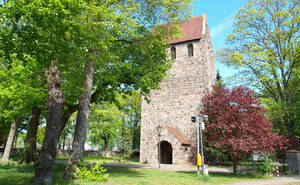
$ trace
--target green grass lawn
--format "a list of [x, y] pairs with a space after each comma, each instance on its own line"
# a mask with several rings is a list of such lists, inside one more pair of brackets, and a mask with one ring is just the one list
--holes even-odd
[[[103, 183], [81, 180], [70, 180], [62, 179], [60, 176], [65, 166], [64, 164], [55, 164], [55, 172], [53, 178], [53, 184], [76, 185], [94, 185], [99, 184], [124, 185], [128, 184], [129, 185], [180, 185], [219, 184], [225, 184], [240, 181], [249, 180], [253, 180], [267, 178], [260, 176], [238, 175], [235, 176], [230, 174], [212, 174], [208, 177], [202, 178], [202, 176], [198, 176], [194, 173], [186, 172], [176, 172], [164, 171], [153, 169], [124, 168], [116, 167], [107, 167], [107, 172], [110, 174], [108, 182], [101, 182]], [[34, 172], [33, 165], [18, 164], [14, 162], [10, 162], [8, 163], [0, 163], [0, 185], [13, 185], [30, 184], [30, 180], [33, 176]]]

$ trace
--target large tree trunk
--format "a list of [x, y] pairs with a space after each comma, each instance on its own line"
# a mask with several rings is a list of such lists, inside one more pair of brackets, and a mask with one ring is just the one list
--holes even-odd
[[35, 175], [33, 179], [32, 178], [32, 183], [37, 184], [44, 184], [48, 185], [52, 184], [52, 177], [56, 154], [56, 149], [59, 138], [59, 136], [61, 125], [61, 121], [64, 101], [63, 94], [61, 87], [59, 67], [59, 63], [60, 62], [56, 61], [51, 63], [49, 70], [46, 70], [47, 83], [48, 87], [48, 106], [47, 123], [46, 128], [45, 135], [41, 151], [38, 157], [38, 161], [35, 164]]
[[64, 172], [63, 176], [67, 178], [74, 178], [74, 176], [73, 169], [74, 171], [73, 165], [77, 165], [78, 164], [78, 160], [83, 156], [84, 152], [84, 143], [85, 143], [88, 126], [88, 119], [89, 115], [90, 105], [92, 90], [94, 71], [93, 65], [91, 60], [87, 60], [85, 67], [85, 74], [83, 82], [84, 90], [80, 96], [79, 107], [77, 115], [74, 138], [72, 146], [73, 151], [69, 159], [68, 164]]
[[9, 158], [10, 154], [13, 144], [15, 134], [17, 127], [17, 123], [19, 122], [20, 118], [15, 118], [17, 119], [14, 119], [11, 125], [10, 130], [6, 144], [3, 156], [2, 157], [2, 162], [7, 162]]
[[33, 162], [35, 162], [37, 155], [36, 146], [37, 132], [39, 124], [41, 109], [37, 107], [34, 107], [28, 121], [28, 127], [25, 142], [25, 153], [23, 159], [19, 162], [21, 162], [25, 161], [27, 164]]

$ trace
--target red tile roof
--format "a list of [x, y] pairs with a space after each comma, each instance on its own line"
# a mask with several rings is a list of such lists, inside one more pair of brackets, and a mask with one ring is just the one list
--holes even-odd
[[181, 42], [183, 42], [198, 39], [200, 39], [202, 36], [203, 23], [203, 19], [207, 19], [206, 18], [204, 13], [203, 15], [189, 18], [181, 24], [179, 26], [181, 27], [182, 35], [180, 38], [174, 39], [171, 40], [170, 43], [173, 44]]
[[182, 145], [191, 145], [191, 143], [186, 139], [184, 137], [178, 130], [170, 126], [167, 126], [167, 129], [180, 141]]

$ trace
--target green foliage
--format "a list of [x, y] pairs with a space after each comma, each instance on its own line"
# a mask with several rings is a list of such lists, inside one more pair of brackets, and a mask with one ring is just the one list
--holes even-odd
[[118, 133], [118, 129], [121, 128], [122, 123], [122, 119], [124, 115], [115, 105], [107, 102], [103, 102], [100, 104], [94, 104], [91, 106], [91, 110], [89, 118], [89, 120], [88, 141], [95, 145], [95, 146], [100, 143], [103, 143], [103, 149], [110, 149], [109, 144], [110, 143], [114, 143]]
[[18, 140], [14, 142], [16, 142], [16, 148], [24, 148], [25, 146], [25, 142], [26, 134], [22, 133], [19, 133], [15, 139], [16, 139]]
[[299, 47], [300, 39], [299, 35], [300, 29], [299, 25], [300, 15], [299, 1], [295, 0], [278, 0], [274, 1], [268, 0], [248, 0], [243, 7], [237, 13], [234, 17], [234, 29], [232, 33], [227, 36], [227, 48], [218, 51], [218, 56], [223, 62], [241, 69], [241, 76], [237, 79], [242, 79], [242, 83], [250, 84], [260, 92], [267, 101], [266, 105], [270, 111], [269, 118], [273, 121], [276, 130], [289, 135], [290, 140], [292, 147], [296, 147], [297, 143], [295, 139], [295, 135], [299, 137], [297, 130], [299, 123], [295, 117], [294, 107], [300, 99], [296, 99], [297, 94], [294, 88], [300, 85], [300, 81], [297, 77], [297, 67], [299, 64]]
[[76, 167], [76, 169], [73, 175], [76, 177], [78, 177], [80, 179], [84, 179], [101, 182], [102, 181], [107, 181], [109, 176], [110, 175], [104, 172], [108, 171], [101, 165], [104, 164], [100, 162], [91, 164], [88, 163], [83, 161], [79, 161], [79, 163]]
[[[170, 37], [174, 37], [176, 25], [164, 26], [159, 25], [172, 22], [177, 23], [188, 15], [190, 0], [138, 0], [115, 1], [117, 0], [97, 1], [73, 0], [28, 0], [24, 1], [16, 0], [11, 0], [1, 6], [0, 13], [0, 52], [1, 66], [10, 69], [11, 65], [16, 69], [10, 72], [18, 71], [17, 75], [23, 76], [15, 81], [11, 78], [5, 81], [14, 81], [10, 84], [0, 84], [0, 102], [7, 105], [11, 101], [11, 105], [7, 106], [4, 111], [0, 110], [1, 113], [7, 111], [10, 118], [28, 113], [29, 108], [23, 108], [25, 100], [29, 100], [29, 107], [34, 104], [43, 105], [42, 108], [46, 108], [46, 100], [51, 108], [51, 98], [45, 97], [47, 86], [49, 91], [54, 87], [50, 83], [55, 78], [49, 78], [45, 81], [44, 73], [53, 61], [57, 63], [56, 73], [60, 79], [55, 83], [55, 87], [61, 87], [63, 96], [62, 101], [65, 105], [78, 103], [79, 97], [83, 90], [81, 82], [85, 72], [83, 68], [88, 61], [95, 69], [93, 88], [93, 92], [97, 93], [99, 101], [115, 99], [116, 92], [129, 92], [135, 89], [141, 90], [144, 95], [149, 94], [151, 89], [158, 87], [170, 65], [166, 50]], [[23, 93], [23, 80], [31, 79], [36, 85], [30, 84], [26, 87], [34, 91], [36, 86], [42, 90], [31, 93], [41, 98], [33, 102], [33, 97], [22, 97], [17, 92]], [[56, 114], [54, 122], [50, 118], [45, 131], [47, 137], [50, 130], [58, 131], [59, 127], [51, 123], [60, 123], [60, 112], [49, 111], [48, 118]], [[49, 144], [49, 140], [56, 142], [58, 138], [46, 139], [45, 144], [46, 150], [55, 149], [55, 144]], [[121, 139], [128, 143], [124, 136], [130, 135], [125, 125], [121, 131]], [[18, 68], [30, 67], [29, 63], [33, 63], [34, 69], [19, 72]], [[42, 168], [46, 169], [52, 167], [47, 164]], [[44, 92], [42, 96], [38, 96], [38, 92]], [[33, 74], [30, 78], [25, 74]], [[9, 89], [14, 89], [11, 94]], [[21, 95], [31, 94], [27, 92]], [[6, 95], [12, 96], [6, 99]]]
[[225, 161], [228, 161], [228, 156], [231, 155], [219, 149], [209, 145], [209, 143], [206, 143], [205, 146], [205, 151], [204, 155], [205, 157], [205, 161], [206, 163], [214, 165], [215, 164], [219, 164]]
[[46, 126], [40, 126], [42, 127], [38, 127], [37, 136], [37, 142], [40, 144], [42, 144], [44, 139], [45, 134]]
[[259, 163], [257, 167], [258, 167], [257, 169], [259, 173], [266, 174], [272, 174], [276, 172], [276, 170], [275, 166], [274, 166], [271, 164], [275, 162], [269, 157], [267, 155], [264, 160], [263, 159], [262, 163]]
[[[125, 154], [129, 155], [132, 151], [134, 149], [138, 148], [139, 144], [140, 131], [141, 109], [141, 93], [138, 91], [134, 91], [130, 94], [117, 94], [116, 101], [114, 102], [105, 102], [93, 104], [91, 107], [91, 111], [89, 119], [89, 130], [88, 139], [92, 144], [96, 145], [100, 143], [104, 145], [103, 149], [110, 149], [114, 146], [117, 145]], [[134, 145], [136, 146], [132, 146], [134, 141]]]

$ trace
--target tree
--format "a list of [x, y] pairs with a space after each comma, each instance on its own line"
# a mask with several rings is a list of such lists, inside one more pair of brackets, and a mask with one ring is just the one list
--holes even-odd
[[295, 115], [292, 108], [293, 106], [292, 98], [295, 94], [295, 89], [291, 82], [295, 75], [295, 69], [296, 65], [299, 61], [300, 53], [297, 51], [299, 47], [299, 34], [300, 30], [299, 23], [300, 16], [298, 0], [248, 0], [244, 7], [240, 9], [234, 18], [234, 29], [233, 33], [229, 34], [227, 39], [228, 47], [218, 52], [225, 62], [232, 64], [236, 66], [241, 66], [244, 71], [244, 74], [250, 82], [256, 83], [255, 87], [264, 92], [278, 104], [282, 114], [281, 118], [290, 140], [292, 148], [297, 148], [295, 128]]
[[134, 91], [130, 94], [120, 94], [117, 99], [119, 107], [120, 110], [123, 111], [126, 116], [125, 120], [125, 127], [129, 128], [129, 130], [130, 134], [125, 134], [127, 135], [131, 135], [131, 139], [129, 147], [130, 149], [135, 150], [139, 148], [138, 146], [140, 135], [140, 131], [141, 111], [141, 103], [142, 99], [140, 91]]
[[215, 85], [211, 94], [203, 98], [204, 108], [202, 114], [208, 115], [209, 121], [204, 132], [208, 143], [212, 146], [230, 154], [233, 161], [233, 170], [235, 174], [238, 162], [246, 156], [255, 152], [264, 152], [265, 154], [273, 152], [277, 149], [284, 149], [284, 138], [272, 132], [272, 124], [265, 116], [266, 111], [261, 107], [254, 93], [249, 88], [239, 87], [235, 88], [230, 91], [223, 86], [219, 87]]
[[[1, 27], [0, 34], [0, 54], [8, 65], [12, 65], [19, 61], [24, 65], [30, 57], [44, 74], [48, 92], [47, 121], [44, 140], [41, 152], [35, 165], [35, 175], [32, 183], [41, 184], [51, 184], [54, 162], [56, 155], [56, 148], [62, 128], [62, 120], [70, 115], [73, 109], [64, 114], [65, 106], [69, 108], [69, 103], [78, 102], [80, 93], [81, 97], [78, 107], [82, 107], [78, 116], [78, 128], [85, 128], [75, 134], [77, 145], [75, 157], [71, 159], [68, 167], [72, 166], [83, 154], [82, 144], [85, 139], [90, 99], [92, 90], [100, 94], [100, 98], [114, 97], [115, 91], [129, 91], [133, 89], [141, 89], [144, 94], [149, 93], [152, 88], [158, 87], [158, 83], [163, 77], [170, 64], [166, 59], [167, 35], [174, 33], [174, 29], [155, 25], [178, 20], [178, 15], [185, 17], [189, 0], [183, 1], [100, 1], [85, 1], [81, 0], [75, 1], [66, 0], [52, 1], [31, 0], [26, 2], [14, 0], [6, 3], [1, 7], [0, 14]], [[75, 93], [67, 92], [68, 87], [72, 87]], [[88, 71], [95, 69], [95, 73], [91, 72], [85, 73], [84, 68]], [[84, 86], [73, 85], [79, 82], [83, 82]], [[91, 80], [94, 75], [94, 82]]]
[[121, 151], [127, 153], [133, 150], [138, 149], [138, 144], [139, 140], [141, 111], [141, 93], [138, 91], [134, 91], [130, 94], [126, 94], [122, 93], [117, 94], [115, 102], [107, 102], [97, 103], [92, 105], [91, 110], [89, 122], [88, 140], [94, 144], [104, 143], [104, 149], [109, 149], [109, 143], [111, 148], [113, 146], [118, 146]]
[[[12, 55], [11, 57], [14, 62], [15, 63], [11, 64], [2, 58], [0, 60], [1, 61], [0, 68], [0, 88], [1, 86], [0, 95], [1, 105], [0, 107], [1, 111], [0, 116], [7, 121], [6, 125], [12, 123], [9, 136], [7, 140], [8, 144], [7, 150], [4, 157], [9, 157], [10, 148], [8, 143], [12, 143], [12, 139], [14, 138], [15, 129], [19, 126], [16, 121], [21, 119], [21, 117], [27, 117], [29, 111], [35, 107], [35, 104], [38, 104], [35, 109], [45, 106], [45, 101], [44, 99], [46, 94], [43, 86], [40, 80], [36, 79], [36, 75], [40, 75], [40, 72], [35, 64], [33, 59], [29, 57], [25, 58], [28, 65], [23, 65], [22, 61], [18, 60], [16, 56]], [[27, 133], [31, 133], [31, 129], [29, 129]], [[27, 155], [31, 154], [26, 152], [26, 156]], [[4, 161], [8, 160], [8, 158], [5, 158]], [[26, 151], [28, 146], [26, 145]]]
[[222, 77], [220, 74], [220, 72], [221, 71], [217, 70], [216, 79], [216, 85], [219, 86], [223, 86], [223, 82]]
[[8, 133], [10, 129], [9, 128], [10, 125], [5, 123], [4, 118], [0, 117], [0, 146], [3, 146], [4, 145], [7, 138]]
[[[137, 1], [133, 0], [124, 2], [107, 1], [101, 5], [97, 2], [92, 1], [88, 2], [88, 9], [86, 9], [86, 17], [84, 16], [82, 24], [88, 35], [96, 40], [91, 39], [88, 45], [88, 50], [91, 55], [87, 57], [85, 67], [84, 88], [80, 98], [74, 137], [73, 146], [73, 151], [64, 172], [64, 177], [74, 177], [74, 165], [78, 165], [78, 160], [83, 156], [85, 139], [88, 127], [89, 108], [92, 92], [92, 88], [94, 79], [94, 70], [98, 64], [100, 69], [98, 73], [103, 74], [102, 69], [111, 68], [104, 73], [115, 71], [115, 74], [110, 73], [109, 79], [113, 77], [114, 83], [109, 84], [110, 88], [117, 87], [117, 91], [130, 91], [134, 89], [141, 89], [142, 93], [149, 94], [151, 88], [157, 88], [165, 73], [169, 66], [169, 62], [166, 56], [166, 44], [171, 35], [165, 35], [171, 31], [167, 26], [155, 26], [164, 22], [176, 21], [179, 14], [185, 15], [185, 9], [190, 1], [180, 1], [176, 2], [170, 1]], [[102, 38], [101, 42], [98, 42], [99, 34], [107, 36]], [[101, 89], [103, 82], [99, 84], [95, 83], [96, 87]]]
[[118, 130], [120, 130], [122, 124], [122, 118], [126, 117], [125, 116], [124, 113], [119, 110], [117, 106], [113, 103], [105, 102], [100, 103], [102, 104], [93, 104], [91, 108], [91, 114], [90, 112], [89, 122], [88, 139], [92, 144], [96, 145], [102, 143], [103, 143], [103, 147], [105, 151], [106, 150], [109, 149], [109, 145], [116, 144], [116, 141], [118, 137]]
[[295, 92], [293, 97], [292, 98], [293, 107], [292, 108], [294, 112], [295, 116], [295, 129], [297, 140], [300, 141], [300, 81], [299, 83], [300, 75], [300, 58], [297, 66], [294, 78], [292, 79], [292, 83], [291, 83], [295, 88]]
[[17, 125], [21, 118], [22, 117], [17, 117], [19, 118], [14, 119], [11, 125], [9, 134], [7, 140], [5, 147], [5, 148], [2, 158], [2, 162], [7, 162], [9, 158], [10, 153], [13, 146], [14, 137], [17, 129]]
[[23, 157], [23, 159], [21, 159], [21, 162], [25, 161], [27, 164], [33, 162], [35, 162], [37, 155], [36, 147], [37, 139], [37, 134], [40, 118], [41, 113], [41, 109], [37, 107], [34, 107], [30, 116], [29, 115], [27, 131], [25, 142], [25, 153]]
[[[58, 1], [44, 1], [34, 0], [25, 2], [21, 1], [11, 1], [3, 5], [0, 12], [1, 29], [0, 34], [1, 43], [0, 45], [1, 55], [7, 65], [14, 65], [17, 61], [21, 61], [25, 66], [28, 58], [32, 59], [33, 63], [38, 66], [41, 71], [45, 74], [48, 90], [48, 106], [46, 131], [42, 148], [38, 158], [39, 159], [35, 164], [35, 176], [32, 183], [40, 184], [43, 183], [48, 184], [52, 184], [52, 179], [53, 167], [56, 154], [56, 148], [60, 131], [61, 123], [62, 111], [64, 107], [64, 99], [61, 78], [69, 75], [66, 69], [71, 70], [74, 65], [80, 63], [81, 56], [84, 52], [86, 48], [82, 47], [81, 40], [82, 36], [80, 30], [77, 30], [79, 27], [74, 20], [76, 15], [79, 15], [83, 9], [84, 5], [81, 1], [74, 1], [70, 2], [66, 0]], [[82, 76], [80, 74], [73, 77]], [[67, 81], [66, 77], [63, 81]], [[64, 72], [61, 75], [61, 70]]]

